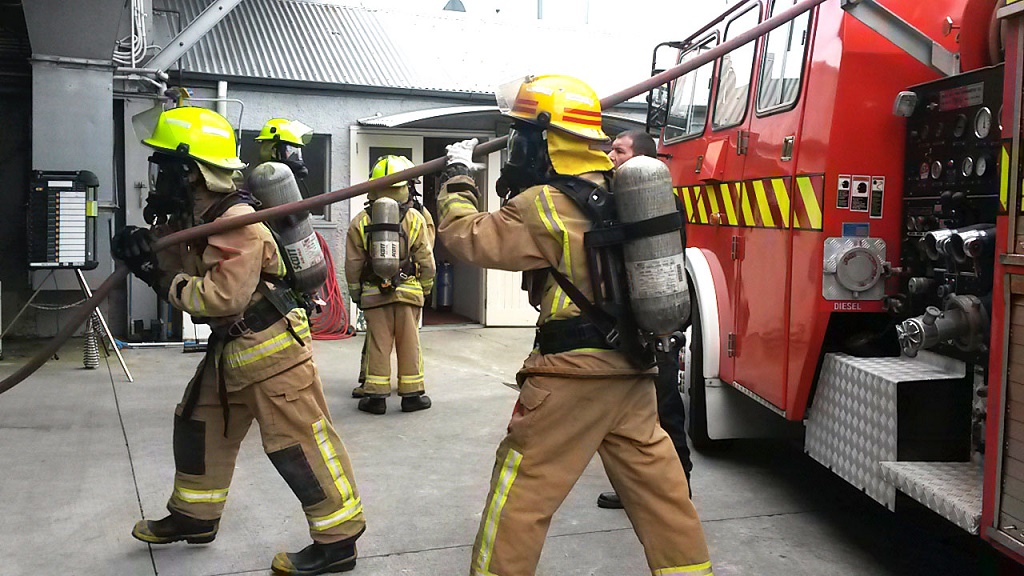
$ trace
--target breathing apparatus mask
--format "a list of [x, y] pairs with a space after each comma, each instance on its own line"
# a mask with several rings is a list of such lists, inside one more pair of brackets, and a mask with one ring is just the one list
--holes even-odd
[[301, 147], [295, 145], [287, 142], [279, 141], [265, 141], [262, 145], [261, 157], [267, 158], [270, 161], [274, 161], [282, 163], [286, 165], [290, 168], [297, 180], [301, 180], [307, 177], [309, 173], [308, 169], [303, 160]]
[[161, 225], [168, 224], [180, 228], [186, 228], [192, 226], [194, 201], [191, 191], [192, 182], [199, 176], [195, 173], [199, 170], [191, 160], [162, 154], [154, 154], [149, 159], [149, 184], [150, 190], [143, 213], [144, 220], [151, 225]]
[[547, 182], [553, 172], [547, 148], [547, 128], [551, 117], [546, 113], [541, 113], [538, 118], [538, 124], [516, 121], [509, 133], [507, 152], [507, 159], [501, 170], [501, 174], [496, 184], [498, 194], [508, 201], [529, 187]]

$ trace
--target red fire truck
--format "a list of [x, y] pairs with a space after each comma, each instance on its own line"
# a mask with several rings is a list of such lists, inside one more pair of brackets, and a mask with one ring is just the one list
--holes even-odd
[[[882, 504], [894, 510], [899, 491], [1024, 562], [1024, 227], [1021, 211], [1020, 129], [1024, 56], [1024, 0], [829, 0], [802, 16], [652, 92], [648, 118], [686, 210], [687, 266], [693, 301], [693, 325], [683, 373], [691, 438], [699, 449], [724, 438], [761, 437], [799, 430], [809, 455]], [[734, 2], [725, 13], [684, 41], [662, 43], [655, 51], [655, 72], [695, 57], [799, 3], [794, 0], [747, 0]]]

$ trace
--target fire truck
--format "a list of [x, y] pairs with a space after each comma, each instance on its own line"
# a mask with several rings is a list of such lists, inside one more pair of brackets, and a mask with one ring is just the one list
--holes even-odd
[[[1024, 72], [1024, 0], [827, 0], [803, 15], [651, 92], [647, 127], [659, 136], [659, 153], [670, 166], [674, 189], [685, 207], [687, 269], [693, 308], [683, 379], [691, 440], [699, 450], [724, 439], [800, 433], [807, 454], [892, 511], [901, 492], [1024, 563], [1024, 220], [1021, 216], [1021, 89]], [[685, 40], [661, 43], [654, 52], [654, 73], [693, 59], [796, 4], [799, 0], [742, 0]]]

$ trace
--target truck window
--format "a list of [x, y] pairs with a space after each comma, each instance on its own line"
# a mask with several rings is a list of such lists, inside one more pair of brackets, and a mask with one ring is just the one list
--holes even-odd
[[[713, 73], [714, 62], [710, 62], [672, 82], [668, 117], [663, 138], [665, 142], [669, 143], [698, 135], [704, 131], [709, 107], [711, 81]], [[680, 64], [713, 48], [716, 43], [716, 36], [712, 35], [700, 42], [697, 46], [682, 53], [679, 59]]]
[[[746, 115], [756, 46], [756, 41], [751, 41], [722, 57], [719, 72], [718, 86], [712, 123], [712, 128], [716, 130], [726, 128], [740, 124]], [[725, 40], [740, 34], [757, 25], [759, 21], [760, 5], [755, 2], [744, 12], [730, 21], [726, 29]]]
[[[805, 49], [808, 42], [808, 29], [810, 21], [810, 14], [796, 19], [774, 30], [767, 35], [760, 74], [757, 102], [757, 110], [759, 114], [775, 112], [789, 109], [798, 101], [802, 78]], [[793, 6], [797, 0], [775, 0], [772, 9], [772, 16]]]

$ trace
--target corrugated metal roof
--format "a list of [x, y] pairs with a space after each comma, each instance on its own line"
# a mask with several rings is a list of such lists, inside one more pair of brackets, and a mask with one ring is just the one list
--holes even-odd
[[[528, 22], [479, 17], [453, 12], [418, 14], [333, 5], [301, 0], [245, 0], [181, 59], [183, 70], [217, 75], [357, 86], [462, 92], [491, 93], [496, 85], [526, 74], [563, 73], [581, 77], [603, 96], [649, 76], [650, 48], [633, 33], [622, 35], [587, 27], [565, 27], [548, 21]], [[208, 0], [169, 0], [170, 4], [180, 6], [185, 21], [191, 21], [208, 4]]]
[[[247, 0], [240, 4], [191, 49], [180, 61], [183, 70], [222, 75], [380, 87], [414, 87], [414, 76], [372, 12], [317, 3], [279, 0]], [[192, 21], [209, 3], [203, 0], [178, 0], [185, 21]]]

